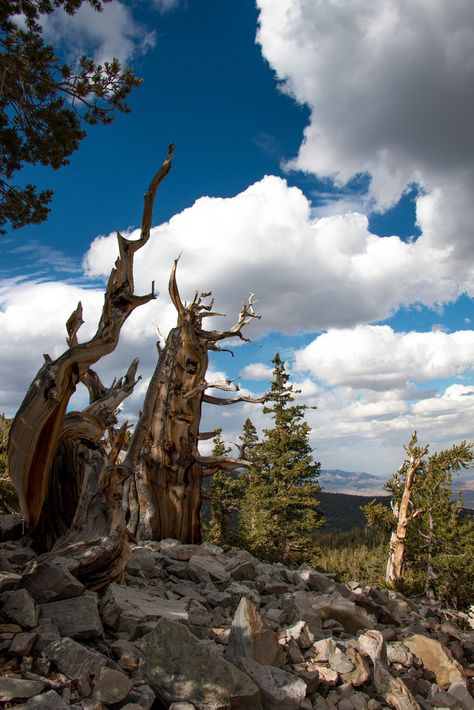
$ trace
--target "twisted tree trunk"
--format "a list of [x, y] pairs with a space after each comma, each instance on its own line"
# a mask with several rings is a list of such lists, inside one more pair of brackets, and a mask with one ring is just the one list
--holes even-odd
[[[200, 457], [197, 440], [211, 437], [215, 433], [199, 434], [202, 402], [225, 405], [240, 401], [264, 401], [245, 397], [222, 399], [206, 395], [207, 388], [239, 389], [230, 382], [207, 383], [205, 379], [209, 350], [219, 350], [218, 341], [235, 336], [247, 341], [241, 331], [256, 315], [252, 295], [242, 309], [236, 324], [225, 331], [205, 331], [202, 326], [203, 318], [216, 315], [204, 301], [210, 294], [197, 294], [189, 306], [182, 305], [176, 281], [176, 260], [170, 277], [169, 291], [178, 314], [177, 326], [170, 332], [150, 383], [142, 412], [127, 451], [123, 454], [126, 425], [115, 431], [117, 407], [134, 389], [138, 360], [133, 362], [124, 378], [106, 388], [90, 366], [115, 349], [123, 324], [135, 308], [155, 298], [153, 284], [150, 294], [140, 297], [133, 295], [133, 259], [135, 252], [146, 244], [150, 235], [153, 204], [158, 186], [170, 170], [173, 149], [171, 145], [168, 156], [152, 181], [145, 198], [140, 239], [131, 241], [118, 234], [119, 256], [108, 280], [102, 313], [96, 334], [88, 342], [78, 343], [77, 333], [83, 322], [80, 302], [66, 324], [68, 350], [54, 361], [48, 356], [31, 385], [11, 427], [9, 447], [9, 470], [19, 498], [22, 511], [41, 559], [57, 556], [68, 556], [70, 569], [91, 589], [100, 589], [122, 574], [128, 555], [128, 530], [141, 539], [173, 537], [185, 542], [201, 542], [200, 515], [202, 478], [218, 470], [230, 470], [247, 465], [246, 461], [224, 457]], [[66, 413], [68, 403], [80, 380], [89, 389], [90, 403], [84, 412]]]
[[428, 450], [427, 446], [422, 448], [416, 447], [417, 438], [415, 432], [406, 450], [409, 457], [401, 470], [405, 477], [405, 484], [400, 504], [392, 508], [396, 521], [396, 527], [391, 536], [386, 571], [386, 583], [395, 587], [402, 578], [404, 570], [405, 542], [409, 523], [420, 514], [420, 510], [410, 512], [411, 496], [416, 474], [422, 465], [424, 457]]
[[[170, 279], [169, 292], [178, 314], [178, 324], [169, 334], [164, 349], [159, 349], [159, 359], [148, 389], [142, 413], [130, 445], [130, 452], [137, 452], [137, 464], [128, 485], [126, 504], [129, 510], [128, 526], [137, 539], [160, 539], [168, 537], [191, 543], [201, 543], [200, 513], [202, 498], [202, 479], [216, 470], [231, 470], [248, 465], [246, 461], [224, 457], [201, 457], [198, 448], [202, 403], [227, 404], [238, 401], [264, 401], [245, 397], [230, 399], [209, 398], [205, 393], [208, 388], [239, 389], [230, 382], [208, 383], [205, 379], [208, 362], [208, 351], [219, 349], [216, 341], [235, 336], [243, 337], [241, 331], [251, 318], [259, 317], [254, 311], [252, 297], [243, 307], [237, 323], [228, 331], [205, 331], [202, 327], [203, 318], [216, 314], [212, 312], [212, 301], [207, 306], [202, 300], [211, 294], [197, 294], [190, 305], [183, 306], [176, 282], [176, 260]], [[204, 435], [208, 439], [213, 432]]]
[[[77, 561], [78, 576], [91, 588], [99, 588], [118, 576], [125, 565], [128, 549], [124, 515], [121, 504], [123, 484], [134, 463], [130, 459], [125, 466], [117, 463], [125, 434], [124, 428], [116, 436], [113, 430], [117, 405], [133, 390], [138, 362], [132, 364], [125, 378], [106, 390], [90, 366], [115, 349], [123, 324], [135, 308], [155, 298], [153, 286], [150, 294], [143, 296], [134, 296], [133, 264], [134, 254], [147, 243], [150, 236], [153, 205], [158, 187], [171, 168], [173, 146], [170, 146], [168, 156], [153, 179], [145, 196], [140, 239], [131, 241], [118, 234], [119, 256], [108, 280], [101, 317], [96, 334], [88, 342], [78, 343], [77, 333], [82, 324], [82, 307], [80, 303], [67, 322], [67, 350], [54, 361], [46, 354], [44, 364], [35, 377], [12, 424], [9, 441], [9, 471], [18, 494], [22, 513], [29, 527], [35, 546], [49, 555], [66, 555]], [[80, 380], [89, 388], [91, 403], [85, 412], [66, 415], [67, 405]], [[103, 437], [107, 429], [111, 435], [108, 441]]]

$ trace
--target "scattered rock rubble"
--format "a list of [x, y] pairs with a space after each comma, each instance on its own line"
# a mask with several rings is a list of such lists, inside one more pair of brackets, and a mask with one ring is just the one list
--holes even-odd
[[170, 708], [174, 710], [326, 710], [367, 710], [427, 708], [474, 710], [474, 630], [456, 625], [441, 610], [408, 599], [399, 594], [353, 583], [343, 584], [305, 565], [294, 571], [281, 564], [263, 563], [241, 549], [226, 552], [214, 545], [183, 545], [174, 540], [147, 542], [133, 548], [123, 585], [111, 584], [101, 596], [88, 590], [70, 573], [66, 559], [37, 563], [33, 551], [19, 540], [0, 543], [0, 706], [29, 709], [58, 710], [71, 707], [78, 710]]

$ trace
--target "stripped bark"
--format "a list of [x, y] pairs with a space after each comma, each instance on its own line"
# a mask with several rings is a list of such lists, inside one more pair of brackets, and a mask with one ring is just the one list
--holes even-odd
[[[169, 292], [178, 314], [177, 326], [169, 333], [165, 348], [158, 347], [158, 362], [147, 392], [142, 412], [127, 450], [123, 455], [126, 425], [116, 431], [117, 408], [135, 387], [138, 361], [134, 361], [124, 377], [107, 389], [90, 367], [115, 349], [123, 324], [136, 307], [155, 298], [153, 283], [150, 294], [141, 297], [134, 295], [133, 260], [135, 252], [146, 244], [150, 236], [153, 204], [158, 186], [170, 170], [173, 149], [171, 145], [168, 156], [152, 181], [145, 197], [140, 238], [134, 242], [118, 234], [119, 256], [108, 280], [102, 313], [96, 334], [86, 343], [78, 343], [78, 332], [83, 322], [80, 302], [66, 323], [68, 350], [54, 361], [47, 355], [12, 424], [9, 451], [10, 473], [19, 496], [22, 511], [41, 559], [57, 556], [69, 557], [68, 566], [90, 589], [99, 589], [122, 574], [128, 555], [128, 533], [141, 539], [173, 537], [185, 542], [201, 542], [200, 516], [202, 479], [215, 471], [245, 466], [247, 461], [222, 458], [201, 457], [198, 452], [199, 427], [203, 402], [226, 404], [242, 401], [264, 401], [241, 395], [229, 401], [204, 394], [210, 388], [237, 391], [239, 386], [230, 381], [208, 383], [205, 378], [209, 350], [220, 350], [219, 341], [236, 336], [246, 342], [242, 329], [254, 318], [261, 317], [255, 312], [253, 294], [243, 306], [236, 323], [226, 331], [205, 331], [202, 326], [203, 318], [217, 315], [207, 294], [196, 294], [190, 306], [182, 303], [176, 280], [176, 260], [170, 277]], [[88, 388], [90, 405], [82, 412], [66, 413], [69, 400], [80, 381]]]
[[247, 465], [245, 461], [235, 461], [227, 457], [223, 461], [198, 455], [198, 441], [208, 437], [214, 433], [198, 434], [203, 402], [226, 404], [238, 401], [264, 401], [242, 396], [231, 400], [212, 398], [205, 394], [208, 388], [215, 387], [226, 390], [239, 388], [230, 382], [209, 383], [205, 380], [209, 350], [219, 350], [218, 342], [226, 338], [237, 337], [246, 340], [241, 331], [252, 319], [261, 317], [254, 310], [253, 294], [244, 305], [237, 321], [228, 331], [205, 331], [202, 326], [203, 319], [212, 315], [222, 315], [212, 312], [213, 302], [205, 303], [209, 293], [196, 294], [190, 305], [183, 305], [176, 280], [177, 259], [170, 277], [169, 292], [178, 314], [177, 325], [169, 334], [164, 348], [160, 351], [157, 365], [148, 389], [142, 413], [132, 438], [129, 453], [137, 459], [133, 477], [128, 487], [126, 504], [129, 511], [128, 528], [137, 539], [160, 539], [168, 537], [191, 543], [199, 543], [201, 539], [200, 515], [203, 477], [223, 468], [230, 470]]
[[[118, 455], [125, 436], [125, 429], [114, 433], [115, 411], [120, 401], [134, 389], [137, 364], [134, 360], [125, 378], [106, 389], [90, 367], [115, 349], [122, 326], [134, 309], [156, 297], [153, 283], [150, 294], [139, 296], [134, 295], [133, 262], [135, 253], [149, 241], [153, 206], [158, 187], [171, 168], [173, 149], [171, 145], [166, 159], [153, 179], [145, 196], [140, 238], [134, 242], [117, 233], [119, 256], [108, 280], [101, 317], [95, 335], [87, 342], [79, 343], [77, 335], [82, 323], [82, 304], [78, 305], [66, 324], [68, 349], [54, 362], [47, 354], [11, 426], [9, 445], [9, 471], [19, 497], [22, 514], [29, 526], [34, 543], [41, 550], [54, 549], [48, 554], [65, 555], [77, 561], [78, 573], [91, 588], [99, 588], [119, 575], [127, 555], [124, 513], [121, 506], [123, 484], [131, 469], [119, 463]], [[89, 388], [91, 403], [84, 412], [65, 414], [68, 403], [80, 380]], [[109, 440], [104, 439], [105, 430], [109, 430]]]
[[392, 508], [396, 521], [396, 527], [391, 535], [386, 572], [386, 583], [395, 587], [402, 578], [404, 569], [405, 541], [409, 523], [423, 511], [410, 511], [412, 486], [417, 472], [423, 464], [423, 459], [428, 450], [428, 446], [421, 448], [416, 446], [417, 439], [415, 433], [406, 449], [408, 456], [407, 460], [399, 472], [404, 475], [405, 479], [403, 494], [399, 505]]

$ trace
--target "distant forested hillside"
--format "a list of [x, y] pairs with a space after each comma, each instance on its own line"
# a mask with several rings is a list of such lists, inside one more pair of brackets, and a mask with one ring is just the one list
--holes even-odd
[[[363, 528], [365, 525], [365, 518], [360, 508], [375, 499], [390, 508], [390, 496], [364, 496], [327, 492], [322, 492], [319, 494], [320, 502], [319, 510], [326, 520], [326, 525], [320, 529], [321, 533], [333, 531], [345, 531], [354, 528]], [[463, 512], [466, 515], [470, 515], [474, 516], [474, 510], [466, 507]]]
[[364, 496], [325, 492], [319, 493], [320, 503], [319, 510], [327, 521], [324, 527], [321, 531], [349, 530], [355, 527], [362, 528], [365, 526], [365, 519], [360, 507], [375, 499], [390, 508], [390, 496]]

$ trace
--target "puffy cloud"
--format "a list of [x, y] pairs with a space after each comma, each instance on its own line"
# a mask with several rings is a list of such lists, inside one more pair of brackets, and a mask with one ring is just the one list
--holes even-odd
[[311, 438], [315, 458], [321, 461], [323, 468], [341, 468], [349, 471], [362, 470], [375, 475], [387, 476], [396, 471], [404, 457], [403, 445], [407, 444], [415, 430], [421, 443], [429, 443], [431, 452], [447, 448], [460, 441], [472, 438], [472, 418], [474, 414], [474, 387], [465, 385], [451, 385], [442, 390], [423, 392], [413, 388], [411, 394], [405, 390], [393, 390], [386, 392], [378, 392], [371, 390], [355, 390], [350, 387], [340, 386], [323, 391], [306, 401], [317, 406], [317, 410], [308, 410], [305, 417], [312, 427]]
[[127, 63], [134, 54], [145, 52], [155, 45], [156, 41], [155, 35], [134, 19], [129, 7], [118, 0], [105, 4], [101, 12], [97, 12], [87, 3], [83, 4], [73, 16], [69, 15], [60, 8], [50, 15], [46, 15], [41, 19], [45, 35], [47, 41], [54, 44], [62, 43], [67, 49], [67, 54], [73, 57], [77, 57], [85, 54], [94, 56], [97, 62], [109, 61], [113, 58], [117, 58], [123, 63]]
[[444, 248], [454, 267], [453, 275], [465, 280], [471, 294], [473, 290], [472, 263], [474, 255], [473, 225], [474, 211], [472, 196], [474, 185], [472, 126], [474, 121], [474, 100], [472, 89], [474, 79], [471, 40], [474, 29], [474, 6], [471, 0], [440, 0], [434, 4], [425, 0], [378, 0], [368, 3], [363, 0], [280, 0], [256, 0], [260, 10], [258, 38], [264, 56], [275, 70], [284, 90], [311, 109], [311, 117], [297, 156], [288, 167], [332, 178], [341, 185], [360, 173], [371, 175], [369, 195], [376, 207], [382, 210], [394, 204], [412, 183], [418, 183], [425, 194], [417, 199], [417, 215], [426, 245], [432, 248]]
[[[135, 276], [137, 293], [147, 293], [153, 280], [161, 291], [157, 300], [134, 311], [123, 331], [121, 351], [108, 359], [115, 375], [126, 366], [126, 360], [144, 352], [144, 366], [151, 367], [155, 356], [153, 343], [157, 337], [157, 327], [164, 336], [175, 323], [176, 314], [169, 300], [166, 288], [173, 259], [182, 251], [177, 279], [184, 299], [192, 299], [195, 288], [214, 291], [217, 309], [229, 315], [205, 324], [210, 327], [227, 327], [235, 320], [243, 298], [250, 292], [256, 292], [262, 319], [251, 323], [247, 331], [253, 339], [266, 332], [314, 332], [322, 329], [343, 328], [386, 318], [401, 305], [420, 301], [431, 306], [455, 298], [461, 286], [452, 278], [452, 259], [445, 249], [436, 250], [426, 245], [423, 236], [415, 243], [406, 243], [397, 237], [379, 238], [368, 230], [367, 218], [359, 213], [320, 218], [312, 217], [309, 202], [298, 188], [289, 187], [284, 180], [272, 176], [264, 178], [233, 198], [224, 199], [204, 197], [163, 225], [153, 228], [150, 242], [136, 254]], [[95, 321], [102, 295], [83, 285], [20, 282], [8, 285], [2, 296], [2, 317], [3, 343], [9, 343], [11, 328], [21, 330], [21, 340], [15, 340], [16, 347], [31, 354], [32, 329], [41, 326], [49, 334], [45, 341], [63, 342], [64, 322], [80, 297], [88, 303], [94, 293], [97, 306], [92, 316], [86, 316], [88, 326]], [[85, 275], [96, 279], [108, 274], [117, 256], [116, 235], [95, 239], [85, 258]], [[57, 318], [51, 304], [65, 304]]]
[[82, 338], [89, 337], [93, 334], [103, 300], [102, 293], [96, 290], [87, 290], [79, 287], [58, 282], [42, 283], [21, 283], [4, 282], [0, 288], [0, 360], [2, 364], [2, 385], [0, 393], [0, 410], [10, 414], [14, 413], [25, 395], [27, 387], [43, 361], [43, 353], [47, 353], [54, 358], [60, 355], [66, 348], [65, 341], [66, 333], [65, 322], [79, 301], [83, 302], [86, 323], [80, 332]]
[[296, 369], [308, 370], [317, 378], [330, 385], [348, 385], [354, 388], [367, 388], [377, 390], [386, 390], [403, 387], [413, 380], [420, 382], [438, 379], [451, 378], [474, 368], [474, 330], [466, 330], [450, 333], [441, 331], [398, 333], [388, 326], [369, 326], [332, 330], [319, 336], [310, 344], [296, 353]]
[[243, 368], [240, 373], [240, 376], [245, 379], [258, 381], [259, 380], [266, 380], [272, 377], [273, 372], [272, 368], [268, 366], [263, 363], [258, 362], [256, 363], [251, 363]]
[[[370, 473], [387, 475], [394, 471], [403, 457], [402, 447], [416, 428], [422, 442], [431, 442], [433, 450], [446, 447], [458, 440], [472, 436], [472, 417], [474, 413], [474, 386], [454, 383], [441, 392], [434, 390], [418, 390], [415, 385], [406, 386], [403, 380], [444, 376], [472, 366], [472, 330], [449, 335], [441, 332], [400, 335], [385, 327], [365, 327], [353, 331], [354, 344], [348, 336], [334, 345], [342, 348], [346, 362], [355, 362], [353, 368], [342, 368], [332, 388], [300, 371], [293, 372], [292, 381], [301, 392], [297, 400], [318, 408], [307, 411], [306, 418], [312, 427], [311, 438], [315, 457], [324, 467], [365, 470]], [[100, 290], [60, 283], [19, 283], [9, 282], [0, 291], [0, 358], [2, 362], [2, 387], [0, 397], [0, 410], [13, 415], [46, 352], [56, 358], [65, 348], [65, 321], [79, 300], [83, 302], [85, 323], [79, 332], [80, 340], [88, 339], [95, 330], [102, 305], [103, 296]], [[122, 417], [133, 423], [143, 402], [150, 376], [156, 362], [155, 342], [158, 338], [154, 321], [165, 321], [168, 305], [158, 300], [133, 313], [123, 328], [119, 348], [99, 365], [98, 369], [105, 383], [123, 373], [134, 356], [139, 355], [141, 359], [139, 370], [143, 377], [123, 406]], [[260, 431], [269, 425], [269, 418], [263, 415], [261, 406], [243, 403], [227, 407], [203, 406], [202, 431], [222, 427], [226, 442], [237, 442], [245, 418], [250, 417]], [[369, 331], [373, 350], [390, 358], [393, 364], [385, 370], [373, 359], [372, 381], [365, 375], [363, 349], [356, 337], [364, 341], [364, 331]], [[227, 379], [227, 373], [212, 366], [207, 381]], [[83, 407], [86, 402], [86, 393], [79, 391], [72, 406]], [[337, 369], [330, 359], [320, 358], [328, 372]], [[384, 391], [367, 388], [379, 386], [382, 369], [381, 387], [392, 387]], [[254, 363], [262, 372], [265, 363]], [[256, 387], [255, 396], [262, 394], [261, 388]], [[404, 376], [397, 379], [397, 367]]]
[[[256, 292], [262, 320], [251, 325], [249, 333], [314, 331], [336, 326], [340, 327], [380, 320], [390, 316], [401, 305], [419, 301], [429, 305], [454, 299], [461, 288], [451, 274], [451, 262], [444, 249], [431, 248], [421, 237], [416, 243], [407, 243], [396, 236], [381, 238], [369, 232], [367, 217], [357, 212], [321, 218], [312, 216], [309, 202], [298, 188], [288, 186], [284, 179], [267, 176], [231, 199], [203, 197], [168, 222], [153, 229], [150, 241], [136, 256], [137, 290], [147, 291], [152, 280], [162, 286], [166, 284], [173, 259], [182, 252], [178, 273], [179, 284], [185, 298], [191, 298], [195, 289], [214, 291], [217, 309], [231, 315], [235, 313], [243, 297], [250, 292]], [[117, 253], [115, 234], [95, 239], [85, 259], [86, 273], [94, 278], [109, 272]]]

